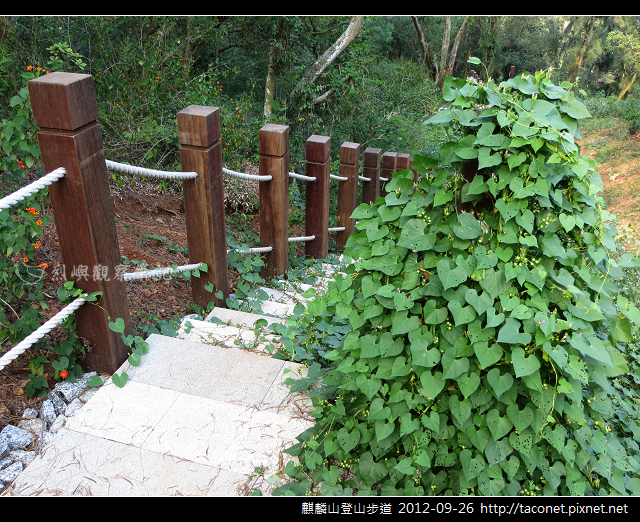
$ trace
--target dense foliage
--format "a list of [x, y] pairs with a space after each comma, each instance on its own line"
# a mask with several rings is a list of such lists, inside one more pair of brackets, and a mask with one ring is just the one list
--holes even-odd
[[345, 252], [355, 260], [312, 309], [348, 321], [351, 328], [340, 344], [312, 366], [312, 378], [322, 374], [320, 362], [331, 361], [320, 385], [312, 393], [317, 424], [298, 438], [301, 442], [289, 450], [302, 464], [286, 469], [293, 481], [280, 487], [278, 494], [302, 494], [319, 485], [322, 494], [446, 495], [535, 495], [636, 494], [640, 493], [639, 411], [634, 402], [621, 400], [618, 376], [627, 372], [625, 343], [633, 341], [631, 323], [640, 321], [640, 310], [621, 295], [612, 280], [624, 276], [623, 268], [639, 265], [630, 254], [616, 254], [615, 229], [599, 195], [603, 186], [594, 161], [578, 154], [579, 121], [591, 115], [566, 84], [555, 86], [545, 71], [499, 83], [447, 78], [443, 97], [452, 104], [426, 123], [451, 126], [462, 137], [442, 146], [439, 161], [417, 156], [413, 163], [421, 178], [415, 185], [412, 171], [398, 172], [387, 187], [388, 194], [372, 205], [360, 205], [353, 214], [360, 232], [351, 236]]

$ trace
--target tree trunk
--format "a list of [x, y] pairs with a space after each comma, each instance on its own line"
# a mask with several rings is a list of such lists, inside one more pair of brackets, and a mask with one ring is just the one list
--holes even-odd
[[265, 118], [269, 118], [273, 111], [272, 103], [275, 98], [275, 90], [278, 73], [278, 67], [276, 63], [278, 49], [284, 36], [285, 31], [285, 20], [281, 18], [276, 35], [276, 41], [270, 45], [269, 56], [269, 62], [268, 71], [265, 88], [265, 97], [263, 114]]
[[451, 17], [447, 16], [445, 31], [441, 56], [441, 60], [442, 68], [437, 81], [438, 88], [442, 90], [446, 77], [452, 74], [457, 54], [458, 49], [466, 28], [467, 21], [469, 17], [465, 17], [462, 25], [458, 31], [449, 57], [448, 66], [446, 65], [447, 61], [448, 49], [450, 39], [451, 21]]
[[186, 45], [184, 54], [183, 58], [185, 67], [189, 70], [191, 63], [191, 58], [195, 48], [193, 41], [193, 30], [195, 19], [193, 16], [187, 16], [187, 26]]
[[636, 72], [633, 77], [629, 84], [626, 86], [619, 96], [617, 100], [617, 101], [621, 101], [624, 96], [632, 86], [633, 85], [635, 81], [637, 76], [637, 72]]
[[436, 84], [441, 90], [446, 76], [446, 64], [447, 58], [450, 39], [451, 27], [451, 16], [445, 16], [445, 29], [443, 38], [443, 42], [440, 55], [440, 71], [436, 79]]
[[439, 71], [437, 61], [434, 63], [430, 50], [430, 44], [426, 43], [423, 31], [416, 16], [412, 16], [412, 19], [420, 40], [420, 43], [423, 51], [422, 66], [426, 65], [428, 69], [431, 79], [435, 82], [437, 79]]
[[277, 75], [275, 65], [275, 52], [276, 54], [275, 44], [270, 45], [268, 73], [265, 88], [265, 97], [263, 114], [265, 119], [268, 119], [272, 113], [272, 102], [274, 99]]
[[596, 17], [592, 15], [588, 21], [585, 30], [585, 36], [577, 57], [573, 65], [569, 71], [567, 80], [570, 84], [574, 82], [579, 72], [586, 53], [588, 49], [592, 33], [595, 25]]
[[290, 99], [301, 90], [305, 87], [312, 84], [336, 58], [337, 59], [348, 46], [360, 33], [364, 24], [364, 16], [354, 16], [345, 32], [335, 42], [311, 67], [289, 95]]
[[148, 38], [154, 33], [155, 33], [159, 26], [159, 23], [155, 20], [153, 16], [148, 16], [149, 23], [143, 21], [142, 32], [142, 45], [144, 46]]

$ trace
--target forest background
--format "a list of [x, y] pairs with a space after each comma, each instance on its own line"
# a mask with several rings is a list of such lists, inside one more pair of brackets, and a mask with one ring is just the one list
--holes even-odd
[[[257, 130], [267, 122], [290, 125], [293, 168], [304, 160], [304, 143], [311, 134], [330, 135], [336, 151], [345, 140], [385, 150], [436, 155], [444, 133], [421, 124], [443, 104], [440, 92], [446, 75], [467, 77], [475, 67], [481, 79], [507, 80], [512, 65], [517, 73], [553, 68], [556, 84], [567, 80], [597, 99], [633, 100], [638, 97], [637, 73], [640, 68], [640, 16], [372, 16], [333, 17], [325, 16], [209, 16], [0, 16], [0, 130], [2, 193], [20, 181], [25, 169], [37, 168], [38, 150], [25, 86], [28, 79], [57, 70], [88, 73], [94, 76], [107, 159], [169, 170], [179, 164], [175, 113], [191, 104], [219, 106], [223, 121], [223, 157], [227, 167], [240, 169], [257, 158]], [[484, 67], [467, 63], [470, 56], [481, 58]]]

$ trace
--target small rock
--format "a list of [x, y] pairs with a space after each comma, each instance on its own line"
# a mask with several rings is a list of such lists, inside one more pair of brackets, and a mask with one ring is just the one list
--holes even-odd
[[35, 437], [39, 437], [46, 429], [46, 422], [42, 419], [31, 419], [29, 420], [23, 420], [18, 424], [18, 428], [25, 430], [31, 433]]
[[9, 466], [0, 472], [0, 483], [8, 483], [16, 479], [24, 469], [24, 465], [20, 462], [16, 462]]
[[5, 458], [1, 460], [0, 461], [0, 470], [1, 470], [7, 467], [13, 463], [13, 460], [9, 458]]
[[25, 466], [29, 464], [36, 456], [36, 452], [34, 451], [15, 450], [9, 453], [9, 458], [16, 462], [22, 462]]
[[39, 440], [39, 448], [40, 450], [50, 443], [53, 438], [55, 437], [56, 433], [49, 431], [45, 431], [41, 436]]
[[82, 407], [84, 404], [80, 399], [76, 399], [66, 408], [64, 416], [65, 415], [67, 417], [71, 417], [75, 415]]
[[54, 391], [49, 393], [47, 400], [52, 402], [55, 409], [57, 415], [62, 415], [67, 405], [61, 397]]
[[[27, 430], [10, 425], [7, 425], [0, 433], [0, 439], [4, 439], [7, 443], [9, 449], [23, 449], [29, 446], [34, 441], [34, 436]], [[22, 421], [25, 422], [33, 422], [31, 421]]]
[[84, 388], [81, 386], [67, 382], [60, 382], [55, 385], [56, 391], [60, 392], [69, 403], [82, 394]]
[[42, 403], [42, 406], [40, 412], [40, 419], [44, 420], [49, 427], [55, 420], [57, 416], [56, 412], [55, 407], [52, 401], [47, 400]]
[[22, 417], [23, 420], [27, 420], [36, 419], [38, 416], [38, 410], [30, 408], [28, 408], [24, 410]]
[[85, 373], [82, 378], [78, 379], [78, 383], [81, 387], [86, 388], [87, 386], [87, 382], [91, 377], [96, 376], [97, 376], [97, 372], [88, 372], [90, 373]]
[[51, 426], [50, 426], [48, 431], [54, 434], [56, 434], [64, 425], [66, 421], [67, 417], [63, 414], [59, 416], [58, 416]]

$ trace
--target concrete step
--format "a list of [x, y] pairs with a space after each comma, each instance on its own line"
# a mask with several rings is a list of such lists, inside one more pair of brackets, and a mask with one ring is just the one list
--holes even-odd
[[[125, 363], [118, 373], [126, 369], [130, 379], [124, 388], [118, 388], [109, 380], [25, 470], [6, 494], [26, 496], [39, 495], [163, 496], [170, 495], [239, 496], [255, 475], [254, 468], [264, 468], [266, 478], [283, 468], [291, 457], [280, 452], [294, 443], [297, 436], [313, 425], [310, 401], [299, 394], [291, 395], [284, 381], [291, 373], [305, 375], [306, 368], [297, 364], [259, 356], [243, 350], [206, 345], [151, 334], [148, 340], [149, 351], [137, 369]], [[265, 493], [270, 486], [265, 482], [261, 488]]]

